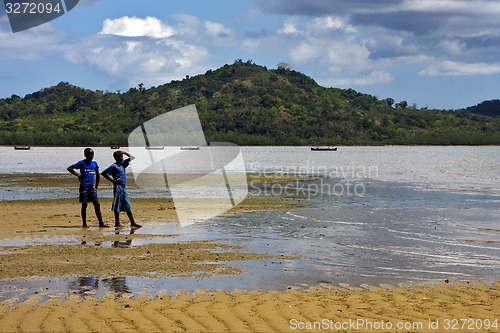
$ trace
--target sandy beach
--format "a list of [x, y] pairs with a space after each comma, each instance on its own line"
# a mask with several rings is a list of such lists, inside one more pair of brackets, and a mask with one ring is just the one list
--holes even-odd
[[[500, 332], [500, 281], [491, 284], [436, 281], [436, 284], [420, 285], [335, 286], [320, 282], [318, 286], [271, 291], [251, 290], [237, 290], [232, 292], [200, 289], [193, 293], [182, 291], [174, 295], [160, 292], [155, 294], [109, 293], [101, 297], [70, 291], [52, 295], [44, 295], [34, 292], [26, 297], [13, 297], [0, 302], [0, 332], [279, 332], [311, 331], [344, 332]], [[224, 238], [207, 241], [176, 241], [176, 233], [154, 234], [134, 232], [129, 228], [98, 228], [91, 204], [88, 211], [89, 229], [82, 229], [77, 199], [0, 201], [0, 281], [16, 279], [32, 280], [62, 276], [97, 276], [103, 278], [134, 276], [159, 278], [166, 277], [215, 277], [241, 274], [241, 270], [229, 262], [267, 259], [292, 260], [298, 259], [264, 251], [251, 253], [242, 246], [227, 243]], [[166, 199], [133, 199], [132, 204], [138, 223], [144, 224], [161, 222], [168, 231], [168, 223], [176, 223], [173, 203]], [[249, 198], [228, 214], [239, 214], [254, 210], [288, 209], [296, 206], [297, 200], [281, 198]], [[112, 225], [111, 199], [104, 197], [101, 201], [105, 221]], [[139, 240], [161, 238], [158, 242], [147, 242], [143, 244]]]
[[22, 303], [12, 307], [9, 301], [0, 303], [0, 327], [3, 332], [223, 332], [290, 332], [297, 331], [366, 332], [498, 332], [498, 319], [500, 315], [500, 282], [491, 287], [478, 283], [474, 287], [459, 283], [452, 286], [443, 283], [432, 287], [421, 286], [415, 287], [402, 286], [390, 288], [372, 287], [347, 289], [330, 287], [305, 290], [269, 291], [238, 291], [232, 292], [200, 290], [192, 295], [180, 292], [173, 298], [166, 294], [140, 295], [135, 298], [122, 297], [116, 298], [111, 294], [99, 300], [91, 298], [83, 299], [74, 294], [61, 299], [59, 295], [40, 302], [40, 297], [34, 296]]

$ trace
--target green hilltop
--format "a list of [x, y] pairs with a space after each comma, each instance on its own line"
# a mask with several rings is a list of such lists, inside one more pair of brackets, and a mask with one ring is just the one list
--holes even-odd
[[375, 97], [348, 89], [326, 88], [318, 85], [312, 78], [281, 65], [276, 69], [268, 69], [248, 61], [237, 60], [231, 65], [226, 65], [216, 70], [209, 70], [204, 74], [146, 89], [141, 85], [122, 93], [91, 91], [62, 82], [55, 86], [29, 94], [22, 98], [16, 95], [0, 100], [0, 145], [52, 145], [67, 146], [96, 145], [126, 145], [131, 131], [144, 122], [165, 112], [191, 104], [196, 104], [207, 141], [220, 141], [231, 142], [241, 145], [369, 145], [392, 144], [500, 144], [500, 101], [487, 101], [470, 108], [458, 110], [437, 110], [410, 106], [404, 101], [396, 103], [390, 98], [379, 100]]

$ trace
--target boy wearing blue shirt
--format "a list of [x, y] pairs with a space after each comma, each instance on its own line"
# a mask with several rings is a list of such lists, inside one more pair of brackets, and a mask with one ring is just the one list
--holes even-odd
[[[132, 227], [138, 228], [143, 227], [134, 221], [129, 198], [126, 188], [127, 182], [125, 169], [135, 157], [124, 151], [114, 151], [113, 156], [116, 162], [102, 172], [102, 176], [114, 184], [113, 190], [114, 196], [112, 207], [115, 217], [115, 227], [121, 227], [119, 219], [119, 212], [125, 211], [130, 221]], [[127, 160], [123, 160], [123, 154], [128, 156]]]
[[[84, 153], [85, 159], [78, 162], [68, 167], [67, 170], [72, 174], [78, 177], [80, 182], [79, 195], [79, 200], [82, 204], [81, 213], [83, 224], [83, 228], [88, 228], [86, 221], [86, 213], [87, 205], [90, 200], [93, 203], [96, 216], [99, 222], [99, 227], [109, 227], [103, 223], [100, 207], [97, 195], [97, 189], [100, 181], [99, 168], [97, 164], [93, 159], [94, 155], [94, 151], [90, 148], [85, 148]], [[79, 173], [75, 172], [77, 168], [81, 172]], [[94, 185], [94, 179], [95, 181], [95, 188]]]

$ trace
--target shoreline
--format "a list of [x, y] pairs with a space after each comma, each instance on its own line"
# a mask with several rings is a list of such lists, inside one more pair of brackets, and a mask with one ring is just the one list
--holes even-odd
[[[487, 146], [495, 147], [500, 146], [500, 144], [451, 144], [414, 144], [416, 143], [408, 144], [397, 144], [385, 143], [363, 144], [323, 144], [309, 143], [311, 144], [297, 145], [260, 145], [256, 144], [252, 145], [238, 145], [238, 147], [300, 147], [323, 146], [352, 147], [373, 147], [396, 146], [400, 146], [404, 147], [409, 146], [423, 147], [427, 146], [432, 147], [438, 146], [449, 147], [464, 147]], [[23, 145], [0, 145], [0, 148], [10, 148], [19, 147], [42, 148], [84, 148], [88, 147], [103, 148], [110, 148], [111, 150], [122, 149], [126, 149], [130, 147], [127, 145], [117, 145], [115, 146], [119, 148], [115, 148], [114, 149], [115, 145], [96, 145], [74, 146], [54, 145], [36, 145], [27, 144]], [[167, 147], [177, 148], [181, 146], [164, 146]]]

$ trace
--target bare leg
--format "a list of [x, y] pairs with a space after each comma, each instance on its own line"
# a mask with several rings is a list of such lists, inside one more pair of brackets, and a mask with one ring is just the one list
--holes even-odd
[[82, 227], [84, 228], [88, 228], [88, 226], [86, 222], [86, 213], [87, 205], [86, 203], [82, 203], [81, 210], [81, 214], [83, 225]]
[[121, 227], [121, 225], [119, 219], [119, 212], [114, 211], [116, 212], [114, 212], [115, 220], [115, 227]]
[[133, 211], [128, 211], [130, 212], [126, 212], [129, 219], [132, 227], [139, 228], [143, 226], [138, 224], [137, 224], [134, 219], [132, 212]]
[[99, 222], [99, 227], [109, 227], [109, 226], [104, 224], [102, 218], [101, 210], [100, 208], [100, 204], [94, 202], [94, 208], [96, 216]]

